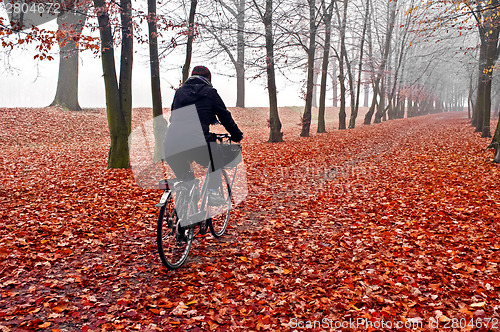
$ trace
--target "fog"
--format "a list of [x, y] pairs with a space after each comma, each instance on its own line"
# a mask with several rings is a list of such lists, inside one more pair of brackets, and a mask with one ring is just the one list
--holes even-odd
[[[9, 54], [3, 52], [0, 56], [2, 67], [0, 71], [0, 107], [41, 107], [48, 106], [52, 101], [55, 95], [57, 82], [59, 57], [57, 44], [53, 49], [54, 60], [50, 61], [46, 60], [40, 61], [33, 58], [37, 51], [31, 46], [15, 49]], [[105, 107], [105, 91], [100, 58], [89, 51], [81, 51], [80, 56], [79, 79], [79, 100], [82, 108], [100, 108]], [[142, 45], [135, 45], [135, 50], [133, 70], [133, 107], [151, 107], [150, 78], [146, 46]], [[236, 104], [236, 79], [228, 77], [225, 73], [233, 73], [234, 69], [228, 68], [224, 65], [215, 63], [210, 66], [200, 59], [203, 54], [197, 54], [195, 49], [193, 56], [192, 68], [199, 63], [207, 65], [212, 70], [213, 84], [229, 108]], [[181, 56], [173, 54], [162, 61], [161, 66], [169, 68], [178, 67], [178, 71], [162, 69], [161, 75], [163, 107], [170, 107], [174, 92], [172, 86], [178, 86], [182, 76], [181, 69], [183, 60]], [[268, 106], [268, 98], [263, 78], [257, 80], [247, 79], [246, 96], [246, 107]], [[302, 105], [304, 102], [300, 97], [297, 87], [293, 87], [282, 78], [278, 78], [279, 90], [278, 101], [280, 106]], [[57, 25], [52, 21], [41, 26], [47, 29], [57, 29]], [[119, 65], [119, 57], [116, 64]], [[116, 51], [115, 56], [120, 54]]]

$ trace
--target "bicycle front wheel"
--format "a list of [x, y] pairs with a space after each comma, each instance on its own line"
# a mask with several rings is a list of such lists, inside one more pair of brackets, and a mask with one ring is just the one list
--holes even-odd
[[226, 204], [219, 206], [212, 206], [208, 207], [210, 210], [211, 220], [209, 223], [210, 230], [213, 236], [217, 238], [221, 237], [225, 232], [227, 228], [228, 223], [231, 209], [231, 189], [229, 179], [226, 172], [223, 168], [221, 171], [222, 177], [222, 185], [219, 187], [218, 192], [219, 195], [224, 198]]
[[171, 270], [177, 269], [179, 267], [184, 263], [188, 256], [194, 236], [194, 227], [180, 228], [179, 221], [172, 196], [170, 196], [164, 206], [161, 207], [158, 219], [157, 230], [157, 245], [160, 258], [164, 266]]

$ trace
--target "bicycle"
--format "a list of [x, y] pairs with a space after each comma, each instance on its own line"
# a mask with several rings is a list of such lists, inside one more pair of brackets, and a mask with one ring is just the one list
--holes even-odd
[[[208, 228], [215, 238], [221, 237], [227, 229], [231, 207], [231, 189], [235, 179], [238, 165], [241, 160], [241, 146], [237, 144], [232, 144], [230, 134], [216, 134], [216, 140], [221, 151], [227, 150], [233, 152], [224, 154], [224, 167], [220, 168], [220, 172], [209, 172], [214, 170], [212, 157], [208, 165], [207, 170], [200, 189], [199, 188], [199, 180], [195, 179], [189, 183], [176, 179], [159, 181], [159, 188], [164, 191], [159, 203], [154, 206], [160, 207], [157, 225], [157, 245], [160, 258], [164, 266], [171, 270], [177, 269], [186, 261], [193, 242], [195, 229], [199, 228], [197, 235], [206, 235]], [[213, 207], [208, 204], [208, 176], [221, 176], [221, 181], [215, 191], [225, 200], [224, 205]], [[226, 171], [233, 167], [233, 172], [231, 180]], [[183, 222], [179, 219], [179, 215], [188, 218]]]

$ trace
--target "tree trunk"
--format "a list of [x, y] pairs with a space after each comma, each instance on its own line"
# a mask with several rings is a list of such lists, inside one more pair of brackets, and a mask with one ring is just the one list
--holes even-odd
[[236, 20], [237, 24], [236, 38], [237, 42], [236, 47], [236, 55], [234, 55], [232, 49], [229, 45], [227, 40], [220, 36], [219, 30], [214, 28], [214, 26], [205, 26], [205, 29], [212, 35], [224, 52], [226, 52], [236, 71], [236, 107], [245, 107], [245, 75], [246, 71], [245, 66], [245, 23], [246, 0], [236, 0], [230, 1], [237, 7], [235, 8], [231, 7], [226, 1], [218, 0], [217, 2], [230, 13], [232, 17]]
[[328, 71], [329, 58], [329, 54], [331, 43], [331, 25], [333, 5], [333, 0], [328, 7], [324, 8], [325, 38], [323, 53], [322, 66], [322, 70], [320, 90], [320, 95], [318, 115], [318, 123], [317, 132], [322, 133], [326, 132], [325, 118], [326, 96], [326, 90]]
[[351, 111], [351, 116], [349, 124], [349, 128], [355, 128], [355, 122], [358, 115], [360, 96], [361, 82], [362, 68], [362, 64], [364, 48], [365, 36], [369, 18], [369, 14], [370, 0], [367, 0], [366, 3], [365, 15], [365, 19], [363, 24], [363, 28], [362, 32], [360, 50], [360, 57], [358, 65], [358, 76], [356, 88], [356, 96], [355, 103], [352, 113]]
[[317, 94], [317, 83], [319, 75], [319, 68], [321, 64], [322, 66], [322, 60], [320, 63], [319, 59], [316, 59], [315, 62], [313, 72], [313, 79], [312, 98], [312, 108], [316, 108], [318, 107]]
[[[272, 17], [273, 5], [272, 0], [266, 0], [266, 5], [265, 12], [262, 17], [265, 28], [266, 52], [267, 76], [268, 90], [270, 109], [269, 123], [270, 127], [270, 135], [268, 141], [272, 143], [277, 142], [281, 142], [283, 141], [281, 129], [282, 126], [279, 117], [277, 102], [277, 92], [275, 80], [274, 48]], [[255, 5], [257, 5], [254, 0]]]
[[120, 69], [119, 86], [121, 105], [121, 109], [125, 117], [128, 133], [129, 135], [131, 131], [132, 101], [132, 77], [133, 55], [133, 34], [132, 11], [132, 0], [120, 0], [121, 12], [121, 23], [122, 37], [121, 50]]
[[[388, 99], [388, 106], [380, 111], [384, 112], [382, 115], [385, 121], [387, 115], [390, 120], [396, 118], [396, 114], [394, 109], [396, 102], [395, 98], [396, 88], [398, 84], [398, 78], [400, 71], [401, 67], [404, 62], [404, 50], [405, 46], [404, 35], [401, 44], [399, 55], [397, 61], [397, 67], [393, 70], [394, 74], [392, 85]], [[404, 65], [401, 71], [404, 72]], [[381, 115], [376, 114], [376, 118]], [[388, 85], [391, 85], [390, 79]]]
[[497, 123], [497, 126], [491, 142], [488, 148], [494, 148], [494, 158], [493, 162], [496, 163], [500, 163], [500, 118]]
[[340, 99], [339, 122], [339, 130], [346, 129], [346, 91], [345, 84], [344, 63], [344, 59], [348, 59], [344, 55], [345, 49], [345, 43], [346, 19], [347, 13], [347, 0], [343, 0], [343, 14], [341, 19], [340, 12], [338, 7], [337, 2], [335, 2], [337, 19], [340, 26], [340, 46], [341, 52], [338, 57], [339, 61], [339, 73], [340, 95]]
[[237, 23], [238, 27], [237, 36], [237, 59], [236, 63], [237, 85], [237, 92], [236, 107], [245, 107], [245, 41], [244, 37], [245, 29], [245, 0], [238, 0], [237, 5]]
[[[494, 10], [496, 14], [492, 15], [493, 8], [488, 11], [488, 33], [486, 37], [487, 46], [486, 51], [486, 71], [485, 76], [486, 80], [485, 84], [484, 101], [484, 110], [482, 128], [482, 137], [491, 137], [490, 127], [491, 115], [491, 93], [493, 72], [498, 55], [498, 40], [500, 29], [498, 22], [492, 23], [493, 17], [498, 17], [498, 10]], [[497, 8], [499, 4], [499, 0], [490, 1], [494, 8]]]
[[338, 107], [338, 90], [337, 83], [338, 77], [336, 73], [337, 69], [334, 61], [332, 67], [331, 73], [332, 71], [332, 98], [333, 96], [332, 102], [332, 106], [334, 107]]
[[166, 132], [167, 124], [162, 115], [162, 102], [160, 78], [159, 60], [158, 53], [157, 28], [156, 0], [148, 0], [148, 17], [149, 44], [150, 66], [152, 98], [153, 120], [153, 128], [155, 140], [154, 154], [153, 161], [158, 161], [164, 159], [163, 150], [164, 152], [163, 145], [164, 137]]
[[375, 115], [374, 119], [374, 123], [381, 123], [382, 121], [382, 116], [386, 113], [383, 111], [385, 108], [385, 90], [384, 81], [382, 77], [379, 88], [378, 93], [379, 91], [379, 101]]
[[[485, 83], [484, 100], [484, 106], [483, 119], [482, 128], [481, 133], [482, 131], [482, 137], [491, 137], [490, 127], [491, 115], [491, 94], [492, 80], [491, 73], [486, 74], [486, 75], [488, 79]], [[492, 66], [490, 70], [494, 70]]]
[[340, 71], [339, 75], [340, 93], [340, 99], [339, 120], [339, 130], [347, 129], [346, 128], [346, 94], [345, 81], [343, 65], [343, 60], [339, 60], [339, 67]]
[[412, 96], [413, 95], [409, 94], [406, 99], [406, 109], [407, 107], [406, 115], [407, 113], [406, 117], [408, 118], [412, 117], [412, 109], [411, 111], [412, 103]]
[[[104, 0], [93, 0], [96, 9], [98, 14], [98, 20], [101, 42], [101, 56], [103, 71], [103, 76], [105, 85], [106, 103], [107, 116], [111, 142], [110, 149], [108, 155], [108, 168], [128, 168], [130, 163], [128, 140], [130, 126], [128, 125], [127, 121], [130, 117], [122, 107], [121, 96], [116, 73], [112, 31], [109, 18], [108, 10]], [[132, 9], [129, 7], [123, 7], [125, 11]]]
[[[485, 103], [486, 83], [487, 79], [485, 71], [486, 71], [486, 42], [482, 40], [481, 41], [479, 59], [479, 63], [478, 80], [477, 87], [476, 100], [472, 125], [476, 128], [475, 132], [482, 132], [483, 121], [483, 117], [485, 110]], [[480, 37], [483, 39], [484, 35]]]
[[[374, 117], [374, 123], [379, 123], [386, 120], [386, 112], [388, 107], [390, 107], [390, 103], [391, 101], [388, 92], [388, 88], [391, 84], [391, 76], [383, 74], [380, 86], [380, 102]], [[391, 66], [392, 54], [390, 54], [387, 61], [386, 66], [387, 72], [392, 72], [393, 70]], [[387, 100], [387, 106], [385, 105]]]
[[412, 108], [412, 116], [414, 117], [419, 115], [420, 110], [420, 106], [421, 102], [418, 97], [413, 101]]
[[[388, 2], [389, 18], [385, 39], [385, 43], [383, 51], [382, 61], [379, 67], [376, 79], [375, 80], [375, 86], [377, 93], [381, 94], [381, 99], [378, 108], [385, 105], [384, 100], [384, 91], [381, 85], [379, 89], [379, 84], [384, 74], [385, 69], [390, 50], [391, 41], [394, 25], [396, 14], [397, 0], [393, 0]], [[370, 124], [372, 116], [375, 109], [372, 101], [372, 104], [370, 110], [366, 115], [364, 120], [364, 124]], [[374, 122], [380, 122], [381, 119], [376, 118]], [[376, 100], [375, 96], [372, 100]], [[374, 90], [374, 96], [376, 93]], [[373, 112], [372, 111], [373, 106]]]
[[364, 107], [368, 107], [369, 105], [369, 86], [367, 83], [364, 88], [364, 96], [363, 105]]
[[368, 111], [365, 115], [364, 122], [365, 125], [369, 125], [371, 124], [371, 120], [375, 111], [375, 107], [377, 106], [377, 100], [379, 85], [379, 80], [376, 80], [374, 84], [372, 100], [370, 107]]
[[[78, 41], [85, 23], [87, 10], [86, 7], [83, 11], [79, 11], [72, 15], [66, 14], [57, 16], [58, 31], [63, 31], [68, 34], [62, 40], [58, 40], [60, 49], [59, 52], [59, 70], [56, 94], [53, 101], [50, 106], [61, 106], [64, 110], [71, 111], [82, 111], [78, 101], [79, 55], [79, 50], [76, 41]], [[72, 29], [75, 32], [71, 33]]]
[[403, 64], [403, 68], [401, 71], [401, 77], [399, 85], [398, 83], [398, 87], [396, 100], [397, 102], [396, 113], [395, 115], [397, 119], [401, 119], [404, 118], [404, 113], [405, 109], [404, 107], [405, 101], [405, 97], [401, 95], [402, 83], [400, 82], [405, 82], [404, 81], [405, 68]]
[[185, 62], [182, 69], [182, 82], [184, 82], [188, 79], [190, 71], [191, 62], [192, 56], [192, 47], [195, 34], [195, 25], [194, 23], [197, 4], [198, 0], [191, 0], [190, 11], [188, 21], [188, 36], [186, 49], [186, 53]]
[[400, 95], [398, 95], [398, 109], [397, 118], [399, 119], [403, 119], [405, 116], [405, 97]]
[[354, 116], [354, 120], [356, 116], [357, 118], [357, 110], [354, 110], [355, 104], [355, 100], [354, 83], [354, 79], [353, 77], [351, 65], [349, 60], [347, 56], [347, 52], [348, 51], [344, 50], [345, 61], [347, 69], [348, 79], [349, 88], [350, 92], [350, 99], [351, 119], [351, 121], [353, 116]]
[[500, 97], [499, 99], [497, 95], [497, 99], [496, 97], [495, 99], [494, 114], [493, 115], [497, 117], [499, 116], [500, 102]]
[[315, 9], [315, 0], [308, 0], [309, 6], [309, 46], [307, 50], [308, 59], [307, 66], [307, 73], [306, 92], [305, 105], [304, 112], [302, 118], [302, 130], [300, 136], [303, 137], [309, 137], [310, 132], [312, 103], [314, 80], [314, 62], [316, 41], [316, 32]]
[[476, 85], [474, 90], [474, 86], [473, 82], [475, 77], [475, 72], [474, 68], [471, 72], [469, 82], [468, 114], [468, 118], [470, 119], [472, 128], [473, 127], [475, 127], [476, 107], [475, 103], [474, 102], [475, 94], [477, 94], [477, 90], [478, 86]]

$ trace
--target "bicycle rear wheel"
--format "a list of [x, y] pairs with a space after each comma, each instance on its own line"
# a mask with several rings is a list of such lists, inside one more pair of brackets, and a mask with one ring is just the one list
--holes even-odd
[[176, 269], [184, 263], [188, 256], [194, 236], [194, 227], [180, 228], [179, 221], [172, 196], [170, 195], [165, 205], [161, 207], [158, 219], [157, 228], [157, 245], [160, 258], [164, 266], [171, 270]]
[[231, 208], [231, 189], [229, 179], [226, 172], [223, 168], [221, 171], [222, 175], [222, 186], [218, 188], [218, 194], [225, 199], [225, 204], [220, 206], [209, 206], [208, 208], [213, 210], [209, 212], [211, 216], [209, 223], [210, 230], [213, 236], [217, 238], [221, 237], [225, 232], [228, 224]]

